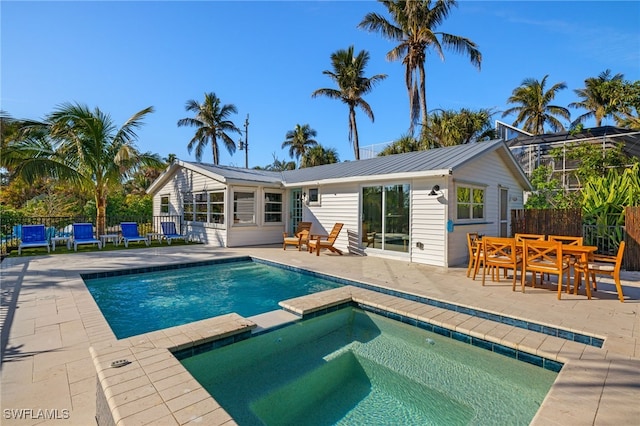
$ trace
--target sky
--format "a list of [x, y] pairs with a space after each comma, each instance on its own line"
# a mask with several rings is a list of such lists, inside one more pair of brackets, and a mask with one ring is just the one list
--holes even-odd
[[[287, 132], [304, 123], [317, 131], [316, 140], [325, 147], [335, 149], [341, 161], [354, 160], [353, 148], [348, 139], [348, 107], [339, 101], [310, 95], [316, 89], [337, 87], [322, 71], [331, 69], [330, 54], [353, 45], [356, 52], [365, 50], [371, 55], [364, 76], [387, 75], [365, 98], [374, 112], [374, 123], [360, 110], [356, 111], [360, 147], [392, 142], [408, 132], [408, 101], [401, 61], [388, 62], [385, 55], [396, 45], [380, 35], [356, 28], [369, 11], [389, 17], [383, 5], [375, 1], [158, 1], [42, 2], [1, 0], [0, 5], [0, 109], [17, 119], [43, 119], [63, 103], [79, 103], [108, 113], [119, 128], [136, 112], [153, 105], [155, 111], [144, 119], [136, 144], [141, 151], [159, 154], [163, 159], [172, 154], [185, 161], [196, 161], [195, 152], [186, 148], [196, 128], [176, 126], [179, 119], [194, 116], [184, 108], [187, 100], [203, 101], [205, 93], [214, 92], [224, 104], [234, 104], [239, 112], [229, 117], [242, 130], [248, 114], [248, 167], [271, 165], [275, 159], [290, 161], [288, 150], [280, 148]], [[640, 1], [485, 1], [461, 0], [436, 31], [467, 37], [478, 45], [483, 60], [479, 71], [466, 56], [446, 49], [444, 62], [430, 50], [426, 60], [428, 109], [491, 109], [497, 113], [492, 118], [511, 124], [514, 116], [501, 117], [513, 90], [529, 77], [540, 81], [547, 74], [547, 88], [564, 81], [568, 88], [559, 92], [553, 103], [564, 107], [579, 100], [573, 91], [584, 87], [584, 81], [608, 69], [630, 81], [640, 80]], [[220, 165], [245, 167], [245, 150], [229, 154], [221, 143]], [[202, 162], [213, 162], [210, 145], [204, 149]], [[571, 108], [572, 119], [586, 111]], [[235, 142], [246, 137], [232, 134]]]

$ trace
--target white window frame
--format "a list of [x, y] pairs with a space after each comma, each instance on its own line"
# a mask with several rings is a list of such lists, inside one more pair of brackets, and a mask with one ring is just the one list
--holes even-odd
[[170, 213], [170, 197], [167, 193], [167, 195], [161, 195], [160, 198], [160, 212], [159, 210], [160, 215], [169, 215]]
[[[224, 227], [225, 223], [225, 190], [217, 190], [215, 191], [210, 191], [208, 194], [208, 222], [214, 225]], [[213, 201], [213, 194], [222, 194], [222, 201]], [[214, 212], [213, 206], [221, 206], [220, 212]], [[215, 220], [216, 217], [220, 220]]]
[[320, 188], [318, 187], [309, 187], [307, 191], [308, 195], [307, 196], [307, 204], [314, 205], [320, 205]]
[[[467, 183], [457, 183], [455, 187], [456, 205], [456, 217], [458, 221], [474, 222], [475, 221], [486, 221], [486, 206], [487, 198], [486, 200], [487, 192], [486, 187], [487, 186]], [[469, 200], [462, 202], [458, 200], [458, 189], [469, 189]], [[468, 205], [469, 211], [469, 217], [459, 217], [459, 210], [460, 204]], [[478, 203], [474, 202], [474, 191], [482, 191], [482, 203]], [[482, 217], [475, 217], [474, 212], [476, 206], [482, 206]]]
[[208, 219], [208, 193], [203, 191], [194, 194], [194, 222], [207, 223]]
[[183, 216], [185, 221], [194, 221], [195, 217], [194, 213], [194, 197], [192, 191], [187, 193], [183, 193], [182, 197], [183, 209]]
[[[268, 189], [264, 189], [264, 215], [263, 219], [265, 225], [281, 225], [283, 222], [284, 213], [283, 209], [284, 203], [284, 193], [280, 191]], [[268, 215], [280, 215], [280, 220], [275, 221], [271, 221], [267, 220]], [[267, 205], [280, 206], [278, 211], [267, 211]], [[281, 199], [277, 201], [270, 199], [270, 195], [278, 195]]]
[[[237, 189], [233, 191], [233, 204], [232, 206], [233, 212], [232, 212], [234, 220], [233, 222], [233, 226], [252, 226], [256, 225], [256, 207], [257, 193], [256, 189]], [[250, 213], [248, 209], [246, 212], [238, 212], [238, 201], [237, 194], [251, 194], [253, 198], [252, 201], [251, 220], [244, 219], [240, 216], [245, 216]]]

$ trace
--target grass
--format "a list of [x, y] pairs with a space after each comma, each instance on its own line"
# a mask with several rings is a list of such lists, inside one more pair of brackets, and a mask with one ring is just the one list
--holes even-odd
[[48, 255], [64, 255], [76, 253], [101, 252], [127, 250], [133, 250], [142, 248], [150, 248], [171, 247], [187, 245], [200, 244], [192, 242], [187, 244], [182, 240], [173, 240], [170, 247], [165, 241], [161, 242], [153, 239], [149, 247], [143, 242], [130, 242], [128, 249], [122, 242], [117, 246], [110, 242], [106, 243], [100, 251], [97, 244], [87, 244], [79, 245], [76, 252], [72, 247], [68, 251], [66, 244], [56, 244], [56, 251], [51, 250], [48, 254], [45, 247], [26, 248], [22, 249], [22, 254], [19, 256], [17, 248], [9, 253], [6, 257], [19, 258], [33, 256]]

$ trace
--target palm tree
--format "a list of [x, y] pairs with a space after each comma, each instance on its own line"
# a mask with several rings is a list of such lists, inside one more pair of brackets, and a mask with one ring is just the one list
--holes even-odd
[[377, 156], [384, 156], [410, 152], [419, 151], [423, 150], [423, 144], [419, 141], [413, 136], [409, 134], [404, 134], [400, 138], [384, 148]]
[[241, 135], [241, 131], [232, 121], [228, 120], [228, 116], [233, 113], [237, 113], [237, 108], [232, 104], [221, 105], [221, 101], [213, 92], [205, 93], [204, 103], [200, 104], [195, 100], [187, 100], [185, 107], [187, 111], [195, 113], [195, 117], [191, 118], [184, 118], [177, 121], [178, 127], [185, 126], [197, 127], [194, 137], [190, 141], [187, 147], [190, 154], [195, 146], [196, 161], [201, 162], [204, 147], [210, 142], [213, 153], [213, 161], [215, 165], [219, 165], [219, 155], [218, 138], [221, 139], [230, 154], [233, 154], [236, 150], [236, 146], [233, 140], [226, 132], [235, 132]]
[[291, 158], [295, 157], [297, 161], [311, 147], [317, 145], [317, 141], [312, 138], [318, 135], [317, 134], [316, 130], [312, 129], [308, 124], [302, 125], [296, 124], [295, 130], [291, 130], [286, 133], [286, 139], [282, 144], [283, 149], [287, 147], [289, 148], [289, 154]]
[[570, 114], [569, 109], [559, 106], [549, 104], [554, 99], [557, 92], [567, 87], [564, 82], [554, 84], [549, 90], [545, 91], [548, 74], [540, 81], [530, 78], [524, 79], [520, 86], [513, 90], [512, 95], [507, 99], [507, 103], [519, 104], [519, 106], [510, 108], [503, 112], [502, 117], [512, 114], [517, 113], [517, 117], [512, 124], [514, 126], [519, 126], [522, 122], [524, 130], [535, 135], [545, 134], [544, 126], [548, 123], [550, 128], [555, 132], [562, 131], [565, 129], [561, 122], [555, 117], [556, 115], [570, 121]]
[[339, 158], [337, 152], [334, 148], [326, 148], [319, 144], [307, 150], [305, 154], [302, 157], [301, 164], [301, 168], [318, 166], [320, 165], [331, 164], [339, 162]]
[[[107, 201], [110, 191], [132, 177], [143, 166], [160, 167], [164, 164], [156, 154], [139, 152], [135, 145], [137, 137], [135, 130], [141, 126], [143, 118], [153, 111], [153, 107], [146, 108], [134, 114], [118, 129], [109, 115], [97, 108], [90, 110], [86, 105], [65, 103], [49, 115], [43, 123], [33, 124], [23, 127], [24, 136], [7, 150], [5, 161], [15, 168], [16, 172], [28, 182], [32, 182], [39, 177], [47, 176], [65, 181], [74, 186], [91, 192], [95, 200], [97, 211], [96, 226], [99, 233], [104, 233]], [[48, 138], [41, 137], [43, 128], [47, 130]]]
[[409, 99], [410, 121], [409, 133], [413, 134], [414, 126], [420, 115], [423, 134], [428, 126], [426, 91], [426, 74], [425, 65], [428, 49], [433, 49], [442, 60], [444, 60], [443, 48], [451, 49], [459, 53], [466, 53], [473, 65], [480, 69], [482, 56], [476, 44], [467, 38], [435, 30], [447, 18], [452, 8], [458, 5], [455, 0], [413, 0], [409, 1], [389, 0], [379, 0], [387, 9], [391, 17], [391, 21], [376, 13], [368, 13], [357, 27], [379, 33], [384, 37], [399, 44], [387, 53], [387, 60], [394, 61], [401, 59], [405, 67], [405, 81]]
[[582, 108], [588, 111], [580, 116], [573, 121], [572, 126], [582, 123], [588, 119], [595, 118], [596, 126], [600, 127], [603, 119], [613, 114], [610, 103], [611, 95], [607, 89], [611, 81], [623, 81], [623, 74], [617, 74], [611, 77], [611, 70], [607, 69], [596, 78], [589, 78], [585, 79], [585, 88], [573, 90], [581, 99], [580, 101], [571, 103], [567, 106], [571, 108]]
[[314, 98], [321, 95], [334, 99], [338, 99], [349, 106], [349, 141], [353, 143], [355, 159], [359, 161], [359, 144], [355, 108], [360, 107], [370, 119], [374, 122], [374, 115], [370, 105], [361, 97], [371, 91], [376, 84], [386, 78], [387, 74], [378, 74], [368, 78], [364, 77], [364, 70], [369, 60], [369, 53], [363, 49], [355, 57], [353, 45], [348, 48], [336, 51], [331, 56], [333, 71], [324, 70], [323, 74], [327, 75], [338, 85], [338, 89], [324, 88], [315, 90], [312, 94]]

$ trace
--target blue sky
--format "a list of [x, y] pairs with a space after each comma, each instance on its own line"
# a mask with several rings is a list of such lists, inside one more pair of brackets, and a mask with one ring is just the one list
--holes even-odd
[[[358, 109], [357, 116], [361, 147], [395, 140], [406, 132], [408, 125], [408, 104], [401, 62], [388, 62], [385, 54], [395, 46], [379, 35], [356, 28], [367, 12], [387, 13], [382, 5], [374, 1], [238, 1], [158, 2], [148, 1], [58, 2], [2, 1], [0, 5], [1, 67], [0, 108], [15, 118], [42, 119], [63, 102], [78, 102], [109, 113], [118, 127], [137, 111], [152, 105], [155, 109], [138, 132], [138, 148], [166, 157], [171, 152], [183, 160], [195, 161], [195, 153], [188, 154], [187, 145], [195, 129], [176, 126], [178, 120], [192, 115], [183, 108], [187, 99], [203, 100], [205, 92], [215, 92], [224, 104], [234, 104], [239, 112], [231, 118], [241, 129], [249, 113], [249, 167], [272, 164], [274, 153], [279, 160], [290, 160], [287, 151], [280, 148], [286, 133], [298, 124], [308, 124], [318, 132], [316, 140], [325, 146], [337, 149], [341, 161], [354, 159], [353, 150], [348, 141], [348, 108], [339, 101], [310, 96], [317, 88], [336, 87], [321, 71], [331, 69], [330, 54], [352, 45], [371, 54], [365, 75], [385, 74], [389, 75], [365, 98], [376, 116], [373, 123]], [[484, 58], [479, 72], [465, 56], [446, 50], [444, 63], [431, 52], [426, 62], [428, 109], [491, 108], [500, 112], [508, 108], [506, 100], [525, 78], [541, 79], [548, 74], [548, 86], [563, 81], [569, 87], [559, 93], [554, 103], [565, 107], [576, 100], [574, 89], [584, 88], [584, 80], [609, 69], [631, 81], [640, 80], [640, 2], [584, 1], [480, 1], [462, 0], [438, 30], [468, 38], [477, 43]], [[245, 151], [231, 155], [221, 146], [221, 164], [244, 167]], [[212, 162], [211, 149], [207, 146], [202, 161]], [[514, 119], [497, 114], [493, 118], [511, 123]], [[585, 111], [571, 109], [573, 118]]]

